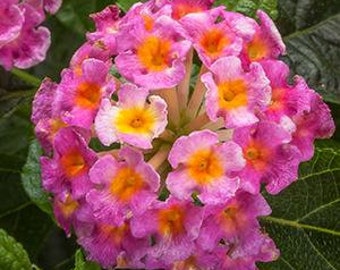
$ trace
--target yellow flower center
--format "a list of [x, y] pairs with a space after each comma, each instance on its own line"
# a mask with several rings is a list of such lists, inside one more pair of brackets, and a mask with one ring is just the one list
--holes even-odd
[[231, 80], [223, 82], [218, 85], [219, 105], [221, 107], [228, 110], [231, 109], [246, 105], [248, 100], [247, 95], [247, 87], [245, 81], [242, 79], [234, 79], [236, 80]]
[[157, 36], [149, 36], [143, 41], [137, 49], [137, 54], [138, 58], [141, 63], [148, 71], [157, 72], [162, 71], [168, 67], [171, 59], [170, 53], [171, 49], [171, 43], [168, 39], [163, 39]]
[[143, 177], [132, 168], [128, 167], [125, 167], [120, 169], [112, 182], [111, 186], [110, 187], [110, 193], [121, 200], [122, 201], [129, 201], [134, 194], [135, 194], [142, 189], [145, 185], [143, 178]]
[[100, 87], [96, 84], [95, 83], [83, 82], [84, 83], [80, 83], [78, 87], [76, 92], [75, 103], [80, 107], [87, 109], [94, 109], [98, 107], [101, 95]]
[[267, 57], [269, 53], [269, 50], [267, 45], [264, 40], [259, 36], [261, 35], [255, 35], [254, 39], [247, 45], [248, 56], [251, 61], [258, 61], [262, 59]]
[[87, 166], [85, 161], [78, 149], [73, 149], [61, 157], [60, 162], [64, 172], [68, 178], [70, 178], [78, 176], [82, 173], [87, 169]]
[[208, 149], [206, 150], [200, 150], [194, 153], [189, 159], [187, 164], [190, 177], [192, 177], [198, 184], [203, 185], [209, 183], [216, 178], [221, 177], [223, 173], [223, 169], [218, 157], [212, 150]]
[[205, 51], [206, 53], [210, 57], [215, 58], [219, 57], [225, 48], [226, 47], [230, 44], [230, 40], [222, 30], [217, 28], [212, 28], [212, 29], [204, 33], [200, 41], [200, 44]]
[[156, 114], [153, 110], [149, 108], [137, 107], [132, 107], [134, 108], [121, 109], [119, 113], [115, 119], [113, 124], [115, 125], [116, 129], [122, 133], [133, 134], [148, 134], [152, 133], [152, 131], [156, 123]]
[[184, 216], [185, 214], [183, 210], [178, 206], [173, 206], [168, 209], [164, 209], [160, 210], [158, 214], [159, 230], [161, 234], [165, 236], [178, 235], [184, 232], [185, 228], [184, 227]]

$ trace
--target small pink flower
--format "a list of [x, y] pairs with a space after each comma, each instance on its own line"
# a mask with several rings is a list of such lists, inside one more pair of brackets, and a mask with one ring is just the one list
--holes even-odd
[[[45, 27], [41, 26], [37, 27], [44, 19], [44, 14], [32, 6], [28, 3], [23, 2], [18, 6], [24, 16], [24, 20], [19, 35], [16, 31], [20, 29], [11, 29], [15, 32], [11, 41], [0, 47], [0, 63], [5, 69], [9, 70], [14, 66], [20, 68], [28, 68], [39, 63], [45, 59], [47, 50], [50, 45], [50, 31]], [[18, 21], [19, 25], [21, 24], [21, 15], [14, 15]]]
[[170, 172], [166, 181], [167, 187], [173, 196], [183, 200], [191, 200], [191, 196], [194, 192], [198, 192], [198, 197], [203, 203], [212, 204], [221, 203], [233, 196], [238, 188], [239, 183], [239, 179], [230, 176], [231, 173], [241, 170], [246, 163], [242, 156], [242, 150], [238, 145], [231, 141], [219, 144], [218, 137], [216, 134], [208, 130], [193, 132], [188, 136], [182, 136], [175, 142], [169, 154], [168, 160], [175, 171]]
[[281, 36], [278, 30], [275, 25], [271, 19], [264, 11], [258, 10], [257, 15], [260, 20], [260, 25], [256, 27], [256, 32], [250, 42], [245, 43], [244, 48], [242, 54], [242, 59], [247, 62], [259, 61], [267, 59], [277, 59], [280, 55], [285, 54], [286, 48]]
[[255, 113], [264, 109], [269, 103], [271, 95], [271, 91], [268, 80], [260, 64], [256, 63], [251, 63], [249, 72], [246, 72], [242, 69], [241, 62], [238, 58], [232, 56], [218, 59], [210, 68], [210, 72], [203, 74], [201, 78], [207, 89], [206, 96], [206, 106], [207, 114], [212, 121], [217, 121], [219, 117], [223, 117], [226, 128], [232, 128], [250, 125], [258, 121], [258, 119]]
[[213, 62], [222, 57], [234, 55], [235, 56], [239, 55], [242, 49], [242, 39], [236, 35], [230, 27], [227, 21], [223, 20], [220, 22], [216, 23], [217, 18], [222, 15], [222, 8], [217, 8], [206, 12], [189, 14], [181, 19], [181, 23], [185, 28], [189, 35], [189, 37], [200, 58], [205, 66], [210, 67]]
[[62, 74], [62, 79], [58, 87], [57, 100], [56, 102], [60, 109], [63, 121], [69, 124], [90, 129], [94, 121], [94, 119], [99, 108], [102, 98], [110, 97], [115, 90], [116, 86], [115, 80], [113, 78], [109, 73], [109, 65], [97, 59], [87, 59], [82, 62], [81, 74], [77, 74], [76, 71], [69, 69], [65, 69]]
[[126, 34], [132, 36], [134, 40], [133, 47], [126, 51], [122, 52], [116, 57], [115, 62], [118, 70], [124, 77], [138, 85], [142, 86], [151, 90], [155, 89], [175, 87], [184, 77], [185, 73], [185, 66], [183, 62], [191, 46], [190, 42], [184, 39], [182, 33], [184, 31], [180, 25], [170, 18], [166, 16], [160, 16], [154, 21], [154, 25], [150, 31], [145, 28], [144, 24], [137, 23], [129, 28]]
[[124, 142], [137, 147], [145, 149], [152, 148], [152, 140], [160, 135], [164, 130], [167, 124], [167, 104], [163, 99], [155, 95], [148, 97], [149, 91], [131, 84], [125, 84], [120, 89], [118, 95], [118, 103], [112, 106], [110, 100], [104, 100], [98, 113], [95, 122], [95, 127], [98, 137], [103, 144], [107, 146], [117, 141]]
[[42, 180], [43, 187], [49, 192], [58, 193], [66, 191], [70, 193], [74, 199], [77, 199], [84, 196], [89, 190], [92, 185], [89, 179], [88, 174], [89, 170], [97, 159], [96, 153], [89, 149], [84, 138], [76, 132], [74, 131], [72, 127], [67, 127], [62, 129], [61, 129], [55, 137], [53, 148], [53, 158], [41, 157], [40, 162], [41, 162]]
[[118, 153], [121, 160], [117, 160], [113, 157], [109, 155], [100, 158], [93, 167], [90, 172], [90, 181], [98, 187], [93, 189], [87, 194], [86, 199], [93, 209], [95, 218], [99, 221], [115, 225], [120, 225], [126, 219], [136, 214], [143, 212], [157, 197], [156, 191], [159, 189], [159, 176], [152, 167], [143, 161], [143, 157], [140, 152], [135, 151], [129, 148], [124, 148]]
[[267, 191], [272, 194], [276, 194], [296, 180], [298, 176], [298, 166], [300, 162], [301, 155], [299, 150], [294, 146], [290, 144], [291, 138], [290, 133], [278, 125], [271, 122], [261, 122], [253, 126], [241, 128], [235, 130], [233, 136], [234, 141], [240, 145], [243, 149], [244, 158], [248, 161], [241, 174], [242, 184], [242, 188], [254, 194], [260, 193], [260, 183], [265, 183]]
[[133, 217], [131, 221], [131, 233], [137, 238], [143, 238], [147, 236], [153, 236], [155, 243], [148, 251], [148, 257], [146, 261], [153, 264], [157, 261], [162, 264], [168, 265], [177, 260], [185, 260], [190, 256], [194, 248], [194, 241], [198, 236], [199, 230], [202, 222], [203, 214], [203, 208], [196, 206], [190, 202], [180, 201], [171, 197], [165, 202], [160, 202], [156, 203], [147, 211], [142, 215]]

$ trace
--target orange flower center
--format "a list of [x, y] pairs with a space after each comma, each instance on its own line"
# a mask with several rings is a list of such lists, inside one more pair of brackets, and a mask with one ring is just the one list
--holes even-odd
[[192, 177], [198, 184], [203, 185], [209, 183], [215, 179], [222, 176], [223, 172], [223, 169], [219, 160], [219, 157], [212, 150], [208, 149], [206, 150], [200, 150], [194, 153], [189, 160], [187, 165], [190, 177]]
[[245, 81], [242, 79], [234, 79], [236, 80], [231, 80], [223, 82], [218, 85], [219, 105], [221, 107], [228, 110], [231, 109], [246, 105], [248, 100], [247, 95], [247, 87]]
[[96, 84], [94, 83], [84, 82], [79, 84], [77, 89], [75, 101], [76, 105], [83, 108], [88, 109], [94, 109], [98, 107], [101, 95], [100, 87]]
[[252, 165], [254, 169], [258, 171], [264, 171], [270, 158], [270, 154], [269, 150], [264, 147], [264, 146], [254, 142], [251, 142], [244, 150], [244, 155], [246, 160]]
[[71, 195], [68, 194], [66, 198], [65, 202], [58, 202], [60, 208], [62, 213], [65, 218], [69, 218], [75, 211], [79, 206], [79, 203], [75, 200], [72, 199]]
[[269, 50], [267, 45], [260, 35], [255, 35], [254, 39], [247, 45], [248, 56], [251, 61], [258, 61], [269, 56]]
[[282, 88], [273, 88], [272, 90], [272, 94], [271, 101], [269, 109], [272, 110], [282, 110], [284, 105], [284, 100], [286, 89]]
[[225, 48], [227, 46], [230, 44], [230, 40], [222, 30], [217, 28], [212, 28], [212, 29], [204, 33], [200, 41], [200, 44], [205, 51], [208, 55], [210, 57], [215, 58], [219, 57]]
[[125, 168], [120, 169], [111, 184], [110, 189], [111, 194], [118, 198], [122, 201], [126, 201], [125, 202], [130, 200], [132, 196], [142, 189], [145, 185], [145, 184], [141, 175], [136, 172], [133, 168], [127, 167], [123, 167]]
[[144, 67], [149, 71], [157, 72], [162, 71], [168, 67], [171, 56], [170, 57], [171, 43], [168, 39], [163, 39], [157, 36], [149, 36], [143, 41], [137, 49], [137, 55], [139, 60]]
[[174, 19], [178, 20], [182, 18], [184, 16], [190, 13], [193, 13], [202, 11], [202, 8], [197, 6], [189, 5], [184, 3], [182, 4], [174, 5], [173, 10], [173, 11], [172, 15]]
[[87, 165], [82, 155], [79, 151], [78, 149], [73, 149], [61, 157], [61, 158], [60, 162], [64, 172], [68, 178], [72, 178], [78, 176], [87, 170]]
[[124, 223], [123, 225], [117, 227], [107, 224], [103, 224], [99, 225], [99, 230], [111, 240], [115, 245], [119, 245], [122, 241], [129, 229], [128, 225]]
[[168, 209], [164, 209], [160, 210], [158, 214], [159, 230], [162, 235], [167, 236], [175, 236], [180, 234], [184, 232], [185, 228], [184, 227], [184, 213], [183, 209], [180, 208], [180, 206], [173, 206]]

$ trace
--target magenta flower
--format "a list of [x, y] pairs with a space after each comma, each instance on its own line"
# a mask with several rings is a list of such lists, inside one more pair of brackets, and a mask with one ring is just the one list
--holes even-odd
[[250, 66], [250, 71], [246, 72], [242, 69], [241, 62], [237, 57], [227, 57], [218, 59], [210, 68], [211, 72], [203, 74], [201, 78], [207, 89], [206, 98], [206, 106], [207, 114], [212, 121], [217, 121], [218, 117], [223, 117], [226, 128], [232, 128], [246, 126], [256, 123], [258, 119], [254, 112], [263, 110], [269, 104], [271, 93], [269, 82], [260, 64], [254, 62]]
[[109, 73], [109, 66], [105, 63], [96, 59], [87, 59], [82, 62], [80, 74], [75, 70], [65, 69], [62, 74], [62, 80], [58, 86], [57, 93], [56, 102], [61, 111], [63, 121], [69, 124], [90, 129], [100, 105], [102, 99], [110, 97], [115, 90], [116, 86], [115, 80], [111, 76]]
[[[111, 5], [91, 16], [95, 24], [95, 30], [87, 35], [87, 40], [73, 55], [69, 67], [62, 72], [60, 84], [44, 79], [34, 99], [32, 117], [37, 136], [47, 155], [41, 158], [42, 182], [44, 189], [51, 193], [56, 220], [69, 236], [73, 231], [89, 259], [100, 263], [103, 268], [148, 269], [256, 269], [256, 263], [277, 260], [279, 252], [271, 238], [262, 230], [259, 219], [270, 214], [271, 209], [261, 194], [263, 186], [270, 194], [278, 194], [296, 180], [299, 163], [312, 157], [314, 139], [332, 136], [334, 125], [328, 107], [300, 76], [295, 76], [292, 84], [288, 79], [290, 72], [288, 66], [277, 58], [285, 52], [285, 46], [272, 20], [262, 11], [257, 12], [260, 22], [236, 12], [226, 11], [224, 7], [212, 8], [213, 0], [151, 0], [144, 3], [137, 3], [123, 16], [115, 5]], [[0, 5], [0, 13], [17, 23], [0, 23], [0, 52], [10, 44], [21, 37], [27, 23], [27, 14], [8, 0]], [[24, 3], [36, 12], [30, 13], [31, 29], [37, 29], [44, 16], [43, 10], [55, 10], [60, 1], [31, 1]], [[201, 66], [195, 82], [191, 75]]]
[[298, 167], [301, 157], [300, 151], [294, 146], [290, 144], [291, 136], [287, 131], [280, 126], [276, 124], [268, 122], [261, 122], [253, 126], [237, 129], [234, 131], [233, 138], [243, 149], [244, 158], [248, 161], [241, 175], [243, 181], [242, 185], [245, 190], [254, 194], [260, 193], [260, 183], [265, 183], [267, 191], [272, 194], [276, 194], [296, 180], [298, 172]]
[[239, 185], [239, 179], [236, 177], [231, 177], [232, 172], [240, 171], [246, 163], [242, 156], [242, 150], [238, 145], [231, 141], [222, 144], [218, 144], [218, 136], [214, 133], [205, 129], [204, 131], [194, 132], [187, 136], [180, 137], [175, 143], [169, 154], [169, 161], [171, 165], [175, 170], [169, 173], [166, 183], [169, 190], [176, 198], [183, 200], [190, 200], [193, 192], [198, 192], [198, 197], [203, 203], [212, 204], [220, 203], [224, 202], [231, 197], [233, 197]]
[[53, 158], [41, 157], [42, 183], [44, 188], [50, 192], [57, 193], [66, 191], [70, 192], [73, 198], [77, 199], [84, 196], [88, 192], [92, 185], [92, 184], [89, 180], [88, 174], [89, 170], [97, 159], [96, 153], [87, 147], [85, 139], [70, 127], [67, 127], [60, 130], [55, 137], [53, 148]]
[[236, 35], [230, 27], [227, 21], [223, 20], [217, 23], [216, 22], [217, 18], [222, 15], [222, 9], [212, 9], [212, 10], [205, 12], [189, 14], [182, 19], [181, 23], [188, 32], [190, 39], [200, 58], [205, 66], [210, 67], [212, 63], [218, 59], [227, 56], [238, 56], [242, 49], [242, 39]]
[[109, 155], [100, 158], [93, 167], [90, 172], [90, 181], [99, 188], [94, 188], [87, 194], [86, 199], [93, 209], [93, 214], [96, 220], [109, 224], [117, 225], [121, 224], [132, 215], [138, 214], [144, 211], [157, 197], [156, 193], [159, 187], [159, 177], [152, 167], [143, 161], [143, 157], [140, 153], [129, 148], [123, 148], [119, 153], [119, 161]]
[[157, 261], [163, 265], [168, 265], [175, 261], [187, 259], [191, 254], [194, 248], [194, 241], [198, 236], [199, 230], [201, 226], [203, 215], [203, 209], [195, 206], [190, 202], [184, 202], [171, 197], [165, 202], [159, 202], [143, 214], [135, 217], [131, 221], [131, 231], [135, 238], [142, 238], [153, 234], [155, 243], [148, 251], [147, 265], [149, 263], [154, 265]]
[[154, 25], [150, 31], [145, 28], [144, 24], [131, 26], [127, 35], [132, 35], [135, 41], [133, 48], [121, 53], [116, 57], [115, 62], [118, 70], [124, 77], [138, 85], [151, 89], [168, 88], [173, 87], [179, 83], [184, 77], [185, 73], [185, 68], [184, 61], [187, 53], [192, 43], [184, 39], [182, 35], [183, 31], [182, 27], [170, 18], [166, 16], [161, 16], [154, 21]]

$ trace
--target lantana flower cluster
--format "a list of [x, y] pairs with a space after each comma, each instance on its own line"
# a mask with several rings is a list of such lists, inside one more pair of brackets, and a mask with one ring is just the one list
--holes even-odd
[[50, 31], [45, 27], [40, 25], [45, 19], [45, 12], [52, 14], [56, 13], [61, 6], [62, 0], [1, 0], [0, 5], [0, 65], [9, 70], [15, 67], [23, 69], [29, 68], [39, 63], [45, 59], [47, 51], [50, 45]]
[[279, 252], [273, 241], [260, 226], [259, 218], [271, 214], [271, 208], [260, 193], [263, 186], [269, 194], [276, 195], [297, 179], [298, 165], [312, 157], [314, 139], [331, 137], [334, 127], [329, 109], [318, 94], [308, 87], [304, 79], [296, 75], [289, 81], [289, 67], [278, 58], [285, 53], [285, 46], [275, 25], [266, 13], [258, 10], [256, 20], [221, 7], [212, 7], [212, 0], [151, 0], [145, 3], [137, 3], [122, 17], [117, 7], [112, 5], [92, 15], [97, 30], [87, 34], [87, 41], [75, 53], [68, 68], [64, 69], [58, 84], [47, 78], [43, 81], [34, 101], [32, 118], [37, 136], [46, 154], [41, 159], [42, 185], [52, 196], [55, 218], [68, 235], [74, 233], [90, 260], [98, 262], [105, 268], [113, 267], [159, 269], [256, 269], [256, 263], [272, 261], [278, 258]]

